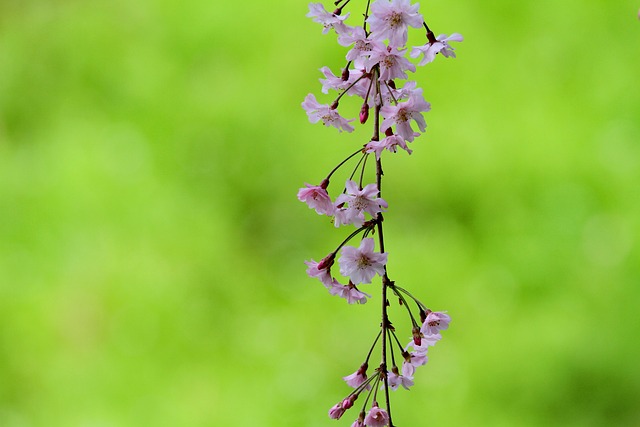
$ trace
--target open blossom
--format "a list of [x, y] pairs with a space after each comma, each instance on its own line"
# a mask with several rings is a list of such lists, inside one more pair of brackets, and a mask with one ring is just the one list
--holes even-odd
[[369, 366], [365, 363], [355, 372], [353, 374], [343, 377], [343, 380], [351, 387], [356, 388], [363, 384], [367, 379], [366, 371]]
[[337, 76], [332, 72], [330, 68], [325, 66], [319, 70], [324, 74], [325, 79], [320, 79], [322, 86], [322, 93], [328, 94], [330, 89], [340, 92], [349, 89], [347, 93], [348, 96], [356, 95], [365, 98], [369, 85], [370, 80], [366, 77], [361, 78], [363, 71], [356, 69], [349, 69], [349, 76], [347, 80], [343, 80], [342, 76]]
[[416, 88], [417, 84], [415, 81], [408, 81], [400, 88], [393, 88], [385, 84], [381, 85], [381, 89], [383, 104], [389, 104], [394, 103], [408, 99], [411, 95], [415, 93], [417, 95], [422, 96], [422, 88]]
[[423, 19], [422, 15], [418, 13], [419, 9], [419, 4], [411, 5], [409, 0], [376, 0], [371, 6], [371, 13], [367, 21], [370, 25], [372, 34], [377, 38], [381, 39], [388, 38], [391, 45], [400, 47], [405, 45], [407, 41], [408, 26], [419, 28], [423, 25]]
[[302, 104], [303, 109], [306, 111], [311, 123], [316, 123], [321, 120], [325, 126], [329, 127], [330, 126], [336, 127], [340, 131], [345, 130], [350, 133], [355, 129], [348, 123], [354, 119], [348, 120], [340, 116], [338, 112], [326, 104], [320, 104], [318, 102], [313, 94], [308, 94]]
[[321, 3], [311, 3], [309, 6], [309, 13], [305, 16], [312, 18], [314, 22], [320, 23], [324, 27], [323, 34], [327, 34], [331, 29], [335, 30], [337, 34], [344, 34], [348, 33], [349, 29], [347, 25], [343, 21], [349, 17], [349, 13], [343, 16], [337, 15], [327, 11]]
[[331, 289], [332, 285], [333, 279], [330, 272], [330, 268], [333, 263], [333, 258], [336, 256], [332, 253], [327, 257], [322, 260], [318, 263], [313, 260], [309, 261], [304, 261], [308, 268], [307, 268], [306, 272], [309, 276], [314, 278], [318, 278], [321, 282], [327, 289]]
[[347, 81], [343, 80], [341, 76], [337, 76], [333, 73], [329, 67], [325, 66], [320, 69], [326, 79], [320, 79], [320, 82], [322, 85], [321, 93], [328, 94], [330, 89], [332, 90], [341, 91], [349, 87], [350, 83]]
[[333, 277], [328, 287], [330, 294], [346, 299], [349, 304], [364, 304], [367, 302], [367, 298], [371, 298], [371, 295], [360, 291], [356, 288], [354, 284], [350, 282], [347, 286], [340, 283]]
[[389, 420], [389, 416], [387, 412], [383, 409], [378, 407], [376, 402], [374, 405], [365, 417], [364, 424], [369, 427], [383, 427], [388, 426]]
[[424, 353], [415, 352], [405, 353], [405, 359], [402, 366], [402, 376], [413, 377], [416, 368], [420, 366], [425, 365], [428, 361], [428, 356]]
[[[346, 194], [342, 194], [336, 198], [335, 207], [341, 206], [334, 211], [335, 217], [334, 223], [336, 227], [345, 224], [353, 224], [359, 227], [365, 222], [364, 212], [374, 217], [388, 207], [387, 203], [384, 199], [377, 197], [379, 192], [376, 184], [368, 184], [362, 190], [353, 180], [347, 180], [345, 186]], [[347, 207], [343, 207], [346, 203]]]
[[374, 253], [374, 240], [371, 238], [363, 238], [358, 249], [347, 245], [342, 249], [341, 256], [338, 260], [340, 267], [340, 273], [344, 276], [349, 277], [354, 284], [367, 283], [371, 283], [373, 277], [377, 274], [384, 275], [384, 267], [387, 261], [387, 253]]
[[414, 383], [413, 378], [410, 376], [399, 375], [397, 367], [394, 367], [392, 371], [388, 373], [388, 381], [389, 387], [393, 390], [395, 390], [401, 386], [408, 390]]
[[413, 47], [410, 55], [412, 58], [416, 58], [422, 54], [424, 55], [418, 65], [422, 66], [433, 61], [437, 53], [441, 53], [444, 57], [456, 57], [454, 50], [449, 44], [448, 42], [452, 41], [459, 42], [463, 41], [463, 36], [457, 33], [453, 33], [450, 37], [443, 34], [436, 37], [436, 42], [430, 42], [422, 46]]
[[358, 68], [364, 68], [364, 62], [368, 57], [375, 45], [381, 45], [380, 42], [369, 39], [367, 35], [362, 27], [353, 27], [351, 34], [343, 34], [338, 37], [338, 43], [345, 47], [353, 45], [353, 47], [347, 52], [346, 59], [349, 61], [353, 61], [354, 66]]
[[452, 318], [444, 312], [437, 312], [429, 311], [424, 322], [422, 323], [421, 331], [425, 336], [434, 335], [438, 334], [439, 331], [447, 329]]
[[417, 67], [404, 57], [404, 52], [394, 47], [387, 47], [383, 45], [373, 45], [374, 49], [370, 54], [368, 59], [364, 63], [368, 72], [377, 64], [379, 64], [380, 72], [380, 79], [384, 81], [391, 80], [398, 78], [403, 79], [408, 79], [407, 71], [415, 72]]
[[397, 148], [399, 147], [405, 150], [410, 154], [413, 152], [409, 149], [404, 139], [401, 135], [394, 134], [386, 137], [380, 141], [371, 141], [365, 146], [365, 150], [368, 154], [374, 152], [376, 155], [376, 159], [379, 160], [381, 156], [382, 151], [387, 150], [394, 153], [397, 152]]
[[391, 126], [396, 125], [396, 133], [400, 135], [407, 141], [413, 141], [415, 137], [420, 134], [415, 132], [411, 127], [411, 120], [415, 121], [422, 132], [426, 131], [426, 123], [421, 113], [426, 112], [430, 110], [430, 104], [422, 98], [420, 91], [416, 91], [411, 95], [407, 101], [398, 103], [397, 105], [386, 105], [381, 108], [381, 113], [385, 118], [380, 127], [384, 130], [389, 129]]
[[426, 354], [429, 347], [434, 346], [437, 342], [441, 340], [442, 338], [441, 334], [437, 333], [439, 334], [427, 335], [422, 336], [420, 340], [420, 344], [416, 344], [414, 340], [410, 341], [405, 348], [405, 352], [411, 346], [416, 353]]
[[301, 188], [298, 193], [297, 196], [299, 200], [307, 204], [311, 209], [315, 209], [318, 214], [325, 214], [331, 216], [334, 214], [335, 208], [326, 190], [322, 185], [318, 186], [315, 186], [305, 183], [306, 188]]

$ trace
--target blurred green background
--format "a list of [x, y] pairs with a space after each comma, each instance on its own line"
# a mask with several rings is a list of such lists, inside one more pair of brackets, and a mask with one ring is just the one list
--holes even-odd
[[[320, 95], [320, 66], [340, 67], [345, 50], [306, 17], [307, 2], [135, 0], [4, 0], [0, 2], [0, 426], [95, 427], [128, 426], [347, 426], [357, 414], [336, 422], [327, 418], [327, 409], [349, 391], [341, 379], [360, 365], [378, 326], [378, 298], [364, 306], [348, 306], [305, 275], [303, 260], [325, 256], [345, 235], [294, 198], [303, 182], [317, 183], [340, 159], [367, 140], [368, 129], [347, 135], [309, 123], [299, 104], [310, 91]], [[432, 309], [449, 311], [454, 320], [411, 390], [393, 395], [394, 418], [398, 426], [640, 426], [640, 247], [640, 25], [637, 1], [513, 1], [422, 2], [422, 12], [436, 33], [461, 32], [465, 37], [455, 60], [440, 58], [415, 74], [432, 106], [427, 133], [413, 143], [414, 155], [400, 153], [385, 160], [385, 198], [390, 204], [385, 226], [392, 278], [416, 293]], [[416, 45], [421, 31], [409, 34]], [[354, 15], [363, 2], [353, 0]]]

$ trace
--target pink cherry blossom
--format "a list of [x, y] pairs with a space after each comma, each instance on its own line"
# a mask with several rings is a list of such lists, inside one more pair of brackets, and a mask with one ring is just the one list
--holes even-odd
[[341, 76], [337, 76], [333, 73], [329, 67], [325, 66], [320, 69], [326, 79], [320, 79], [320, 83], [322, 84], [322, 93], [328, 94], [329, 90], [333, 90], [340, 91], [346, 89], [349, 85], [348, 81], [343, 80]]
[[364, 68], [364, 62], [368, 57], [373, 48], [374, 45], [381, 45], [381, 43], [368, 38], [363, 28], [361, 27], [354, 27], [351, 34], [343, 34], [338, 37], [338, 43], [345, 47], [353, 45], [353, 48], [348, 51], [346, 57], [347, 61], [353, 61], [354, 66], [358, 68]]
[[335, 404], [329, 411], [329, 417], [333, 419], [340, 419], [346, 410], [342, 407], [342, 402]]
[[409, 363], [405, 360], [402, 365], [402, 375], [405, 376], [409, 377], [413, 377], [413, 376], [415, 372], [415, 367]]
[[389, 104], [394, 103], [408, 99], [411, 95], [415, 93], [420, 96], [422, 96], [422, 88], [416, 88], [417, 84], [415, 81], [407, 81], [403, 87], [396, 89], [392, 88], [388, 85], [385, 84], [381, 85], [381, 89], [383, 104]]
[[359, 248], [345, 246], [341, 252], [341, 256], [338, 260], [340, 267], [340, 272], [343, 276], [348, 277], [354, 284], [367, 283], [371, 283], [372, 278], [377, 274], [384, 275], [384, 267], [387, 261], [387, 253], [374, 253], [374, 240], [371, 238], [363, 238]]
[[334, 223], [335, 227], [339, 227], [343, 225], [347, 225], [352, 224], [358, 227], [362, 226], [364, 222], [364, 215], [359, 211], [354, 209], [336, 208], [334, 215]]
[[349, 304], [364, 304], [367, 302], [367, 298], [372, 298], [369, 294], [359, 291], [354, 284], [350, 282], [347, 286], [339, 283], [334, 277], [328, 287], [330, 294], [346, 299]]
[[374, 152], [376, 155], [376, 159], [379, 160], [381, 156], [382, 151], [387, 150], [393, 153], [397, 152], [397, 146], [405, 150], [410, 154], [413, 152], [409, 149], [403, 137], [395, 134], [387, 137], [380, 141], [371, 141], [365, 146], [365, 150], [368, 154]]
[[408, 390], [414, 383], [413, 378], [409, 376], [399, 375], [397, 368], [394, 368], [394, 370], [388, 373], [388, 381], [389, 387], [393, 390], [395, 390], [401, 386]]
[[349, 13], [343, 16], [337, 15], [327, 11], [321, 3], [309, 3], [309, 13], [305, 16], [312, 18], [314, 22], [320, 23], [324, 27], [323, 34], [327, 34], [333, 28], [337, 34], [345, 34], [349, 32], [349, 28], [343, 21], [349, 17]]
[[337, 76], [326, 66], [319, 70], [324, 74], [325, 79], [320, 79], [322, 86], [322, 93], [328, 94], [330, 89], [340, 92], [349, 89], [347, 93], [350, 96], [355, 95], [365, 98], [369, 84], [369, 79], [365, 77], [361, 78], [363, 71], [356, 69], [349, 69], [349, 76], [347, 80], [343, 80], [342, 76]]
[[405, 359], [402, 366], [402, 370], [403, 376], [413, 377], [416, 368], [420, 366], [425, 365], [428, 361], [428, 356], [424, 353], [412, 352], [410, 353], [405, 353]]
[[350, 426], [353, 427], [364, 427], [365, 425], [363, 420], [358, 419], [354, 421], [354, 423]]
[[384, 105], [381, 109], [381, 113], [385, 118], [380, 127], [384, 130], [389, 129], [392, 125], [396, 125], [396, 133], [400, 135], [407, 141], [411, 142], [419, 133], [414, 132], [411, 126], [411, 120], [415, 121], [422, 132], [426, 131], [426, 123], [421, 113], [426, 112], [430, 110], [430, 104], [423, 99], [420, 92], [416, 91], [411, 95], [407, 101], [398, 103], [397, 105]]
[[444, 57], [456, 57], [454, 50], [448, 43], [452, 41], [459, 42], [463, 41], [463, 36], [457, 33], [453, 33], [450, 37], [443, 34], [436, 37], [437, 42], [430, 42], [422, 46], [413, 47], [410, 55], [412, 58], [416, 58], [422, 54], [424, 55], [418, 65], [422, 66], [433, 61], [435, 58], [437, 53], [441, 53]]
[[373, 49], [370, 54], [368, 59], [364, 63], [368, 72], [377, 64], [379, 64], [380, 72], [380, 80], [392, 80], [397, 78], [404, 79], [408, 78], [406, 71], [416, 72], [416, 66], [404, 57], [404, 52], [394, 47], [387, 47], [383, 45], [373, 45]]
[[389, 418], [388, 413], [384, 409], [380, 408], [374, 402], [374, 406], [371, 409], [367, 414], [364, 421], [364, 424], [369, 427], [383, 427], [388, 426]]
[[320, 104], [318, 102], [313, 94], [308, 94], [303, 103], [302, 104], [303, 109], [306, 111], [311, 123], [316, 123], [321, 120], [325, 126], [329, 127], [330, 126], [336, 127], [339, 131], [346, 130], [347, 132], [351, 132], [354, 130], [353, 126], [349, 125], [349, 122], [355, 120], [353, 119], [347, 120], [340, 116], [337, 111], [326, 104]]
[[428, 311], [426, 318], [421, 327], [421, 332], [426, 336], [438, 334], [439, 331], [447, 329], [452, 318], [444, 312], [436, 312]]
[[364, 383], [367, 379], [366, 370], [367, 372], [368, 365], [364, 362], [356, 372], [347, 376], [343, 377], [343, 379], [350, 387], [357, 388]]
[[315, 186], [305, 183], [306, 188], [301, 188], [298, 193], [297, 196], [299, 200], [307, 204], [311, 209], [315, 209], [318, 214], [325, 214], [331, 216], [334, 214], [335, 208], [326, 190], [326, 187], [319, 186]]
[[[362, 190], [353, 180], [347, 180], [345, 186], [346, 194], [342, 194], [336, 198], [335, 205], [336, 206], [334, 223], [336, 227], [346, 224], [353, 224], [359, 227], [365, 222], [364, 212], [374, 217], [388, 207], [387, 203], [384, 199], [377, 197], [379, 192], [376, 184], [368, 184]], [[347, 207], [343, 207], [346, 203]]]
[[419, 28], [423, 25], [423, 19], [422, 15], [418, 13], [419, 8], [419, 4], [410, 5], [409, 0], [376, 0], [371, 6], [371, 14], [367, 20], [370, 26], [373, 35], [377, 38], [381, 39], [388, 38], [391, 45], [400, 47], [405, 45], [407, 41], [408, 26]]
[[313, 260], [309, 261], [304, 261], [308, 268], [307, 268], [306, 272], [310, 277], [314, 278], [318, 278], [321, 282], [327, 289], [332, 289], [333, 279], [330, 273], [330, 269], [335, 255], [333, 253], [326, 257], [318, 263]]
[[425, 335], [421, 337], [420, 344], [416, 344], [412, 339], [405, 348], [405, 350], [411, 347], [417, 353], [426, 354], [429, 347], [434, 346], [437, 342], [441, 340], [442, 338], [441, 334], [437, 334], [429, 335]]

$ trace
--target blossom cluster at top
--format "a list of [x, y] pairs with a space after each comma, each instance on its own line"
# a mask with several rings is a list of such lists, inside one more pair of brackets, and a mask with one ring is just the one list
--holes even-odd
[[378, 159], [384, 149], [395, 153], [398, 147], [412, 153], [406, 145], [427, 129], [423, 113], [429, 111], [431, 107], [414, 81], [407, 81], [401, 88], [396, 85], [396, 79], [408, 80], [408, 72], [416, 72], [416, 66], [406, 57], [417, 58], [422, 56], [419, 66], [432, 62], [438, 53], [445, 57], [455, 57], [455, 53], [449, 42], [462, 41], [462, 35], [455, 33], [449, 36], [443, 34], [436, 37], [427, 29], [427, 43], [407, 49], [408, 27], [419, 28], [426, 26], [417, 4], [410, 4], [410, 0], [376, 0], [371, 5], [370, 12], [364, 26], [350, 26], [345, 23], [350, 14], [340, 15], [341, 8], [329, 13], [321, 3], [310, 3], [308, 16], [322, 25], [324, 34], [332, 30], [339, 36], [337, 40], [340, 45], [350, 48], [346, 54], [347, 66], [337, 75], [327, 66], [320, 69], [325, 78], [321, 80], [323, 93], [327, 94], [331, 90], [339, 92], [338, 98], [331, 104], [321, 104], [313, 94], [308, 94], [302, 105], [312, 123], [321, 122], [326, 126], [332, 126], [342, 131], [352, 132], [355, 128], [350, 124], [356, 119], [346, 119], [337, 112], [340, 97], [345, 94], [358, 96], [364, 100], [359, 117], [360, 122], [364, 124], [368, 117], [368, 111], [372, 105], [380, 106], [383, 119], [381, 130], [386, 134], [384, 139], [370, 141], [365, 147], [367, 152], [375, 153]]

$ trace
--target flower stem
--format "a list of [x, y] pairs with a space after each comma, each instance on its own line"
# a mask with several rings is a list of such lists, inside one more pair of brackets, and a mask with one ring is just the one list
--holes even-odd
[[359, 149], [353, 153], [346, 158], [341, 162], [328, 174], [326, 179], [329, 180], [332, 175], [343, 165], [349, 160], [359, 153], [363, 152], [362, 151], [362, 149]]
[[333, 253], [335, 254], [350, 240], [358, 234], [364, 230], [369, 229], [373, 227], [373, 224], [366, 224], [350, 234], [336, 249]]

